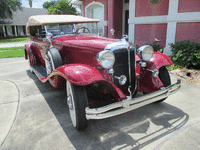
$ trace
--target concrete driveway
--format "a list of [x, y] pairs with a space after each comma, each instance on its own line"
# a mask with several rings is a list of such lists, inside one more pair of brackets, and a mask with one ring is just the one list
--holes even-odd
[[[7, 58], [5, 59], [0, 59], [0, 126], [0, 149], [4, 150], [13, 149], [25, 150], [29, 149], [56, 150], [69, 150], [73, 149], [88, 150], [131, 149], [136, 149], [149, 150], [153, 149], [158, 150], [186, 150], [190, 149], [195, 150], [200, 150], [200, 103], [200, 85], [192, 84], [188, 82], [182, 81], [182, 87], [180, 91], [174, 95], [171, 95], [165, 102], [158, 104], [152, 104], [122, 115], [102, 120], [90, 120], [88, 128], [81, 132], [77, 131], [72, 125], [70, 119], [66, 101], [66, 96], [65, 89], [53, 89], [49, 83], [42, 84], [36, 76], [29, 71], [28, 61], [23, 58]], [[172, 76], [172, 81], [176, 82], [176, 77]]]
[[28, 43], [32, 43], [29, 41], [27, 42], [12, 42], [4, 43], [0, 43], [0, 48], [12, 47], [23, 46]]

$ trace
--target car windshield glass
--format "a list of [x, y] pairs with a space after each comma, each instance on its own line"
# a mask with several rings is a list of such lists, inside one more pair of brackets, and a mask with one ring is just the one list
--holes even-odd
[[74, 27], [74, 25], [73, 24], [63, 25], [55, 24], [57, 25], [48, 25], [46, 26], [47, 32], [52, 33], [54, 37], [55, 36], [67, 34], [71, 34], [75, 32]]
[[97, 24], [95, 23], [83, 23], [81, 24], [76, 24], [76, 33], [81, 34], [81, 33], [85, 33], [98, 34], [99, 30], [98, 32]]

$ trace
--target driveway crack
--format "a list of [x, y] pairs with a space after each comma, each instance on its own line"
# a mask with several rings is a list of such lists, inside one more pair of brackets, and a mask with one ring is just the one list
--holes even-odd
[[12, 123], [10, 128], [8, 132], [0, 146], [0, 149], [2, 147], [6, 140], [8, 136], [8, 134], [9, 136], [12, 129], [17, 118], [17, 117], [19, 110], [20, 95], [20, 91], [19, 88], [15, 82], [8, 80], [4, 80], [0, 79], [0, 81], [6, 81], [11, 83], [14, 84], [17, 89], [18, 93], [18, 100], [14, 102], [17, 102], [17, 106], [15, 114], [15, 116]]

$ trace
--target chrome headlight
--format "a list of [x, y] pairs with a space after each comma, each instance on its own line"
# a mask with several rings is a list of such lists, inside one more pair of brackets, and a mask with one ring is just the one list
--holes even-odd
[[115, 61], [115, 57], [113, 53], [107, 50], [106, 50], [99, 52], [97, 56], [97, 61], [100, 63], [103, 68], [108, 69], [112, 68], [113, 64], [114, 66]]
[[138, 52], [140, 56], [140, 58], [144, 61], [148, 61], [153, 57], [154, 51], [152, 46], [148, 45], [144, 45], [144, 46], [139, 47]]

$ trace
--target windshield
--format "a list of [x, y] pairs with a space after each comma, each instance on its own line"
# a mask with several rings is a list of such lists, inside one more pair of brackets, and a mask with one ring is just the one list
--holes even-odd
[[67, 34], [71, 34], [75, 32], [75, 29], [73, 24], [65, 25], [61, 25], [57, 24], [55, 25], [47, 25], [46, 28], [47, 32], [52, 33], [54, 37], [55, 36]]
[[50, 33], [54, 36], [58, 36], [70, 34], [81, 34], [85, 33], [98, 34], [98, 30], [97, 25], [96, 23], [86, 23], [82, 24], [69, 24], [65, 25], [61, 24], [49, 25], [45, 26], [46, 30], [46, 32]]

